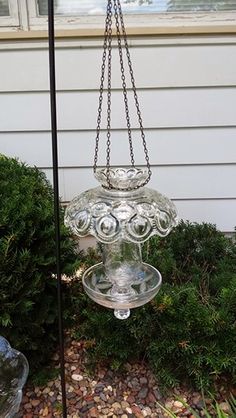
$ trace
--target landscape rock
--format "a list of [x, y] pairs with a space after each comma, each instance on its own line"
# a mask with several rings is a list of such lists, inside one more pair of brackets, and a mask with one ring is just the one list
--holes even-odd
[[219, 405], [220, 408], [223, 412], [228, 413], [230, 412], [229, 404], [226, 402], [221, 402]]
[[[172, 411], [180, 418], [194, 418], [193, 414], [181, 401], [188, 403], [200, 416], [204, 417], [204, 407], [205, 403], [212, 414], [214, 402], [209, 398], [202, 400], [200, 393], [188, 391], [179, 387], [168, 392], [168, 396], [164, 396], [159, 389], [158, 381], [150, 370], [142, 364], [136, 363], [127, 363], [125, 373], [120, 374], [103, 367], [97, 369], [91, 377], [85, 368], [86, 362], [86, 353], [83, 348], [83, 342], [72, 341], [68, 338], [65, 352], [66, 368], [66, 389], [68, 413], [68, 418], [167, 418], [167, 414], [160, 408], [159, 403]], [[58, 375], [54, 380], [50, 379], [47, 385], [43, 387], [29, 385], [25, 388], [22, 400], [21, 410], [15, 418], [62, 418], [62, 399], [60, 379]], [[223, 395], [228, 392], [221, 388], [216, 396], [223, 411], [228, 415], [229, 407]], [[177, 395], [180, 400], [176, 399]]]
[[76, 381], [82, 381], [83, 380], [83, 376], [82, 376], [78, 374], [72, 374], [72, 379]]

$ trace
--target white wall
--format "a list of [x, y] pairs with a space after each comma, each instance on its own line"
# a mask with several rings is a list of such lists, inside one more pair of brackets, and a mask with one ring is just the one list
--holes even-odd
[[[225, 232], [232, 232], [236, 223], [236, 36], [208, 37], [197, 37], [156, 37], [134, 39], [130, 42], [136, 81], [138, 89], [153, 171], [150, 187], [156, 188], [173, 199], [178, 207], [180, 217], [198, 222], [205, 221], [214, 223]], [[0, 43], [0, 152], [10, 156], [16, 156], [30, 164], [42, 168], [51, 180], [52, 175], [49, 101], [48, 86], [48, 58], [47, 45], [41, 41], [27, 41], [23, 42]], [[83, 190], [96, 185], [91, 168], [93, 158], [101, 56], [101, 41], [89, 40], [59, 41], [57, 51], [58, 126], [60, 177], [60, 190], [63, 201], [68, 201]], [[112, 156], [114, 165], [128, 164], [128, 150], [122, 99], [120, 92], [119, 70], [116, 52], [114, 55], [113, 84], [114, 88], [112, 121], [114, 130]], [[134, 134], [138, 165], [144, 163], [137, 129]], [[106, 140], [102, 134], [101, 155]], [[137, 128], [136, 120], [132, 111], [133, 126]]]

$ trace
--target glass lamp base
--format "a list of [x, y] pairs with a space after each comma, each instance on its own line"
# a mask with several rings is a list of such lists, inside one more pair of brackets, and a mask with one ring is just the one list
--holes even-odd
[[141, 306], [149, 302], [156, 295], [160, 288], [162, 281], [160, 272], [152, 266], [141, 262], [139, 271], [135, 281], [119, 287], [114, 282], [107, 277], [103, 263], [100, 263], [88, 269], [83, 276], [83, 285], [85, 290], [89, 297], [97, 303], [105, 307], [110, 308], [115, 310], [114, 315], [120, 319], [125, 319], [129, 317], [130, 313], [130, 309]]

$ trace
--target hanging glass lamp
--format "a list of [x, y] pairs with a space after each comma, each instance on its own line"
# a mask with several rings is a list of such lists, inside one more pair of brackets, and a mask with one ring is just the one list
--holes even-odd
[[[165, 237], [177, 223], [177, 214], [174, 204], [166, 197], [154, 190], [145, 187], [151, 178], [151, 169], [138, 99], [123, 18], [120, 0], [108, 0], [104, 41], [104, 47], [98, 113], [96, 142], [95, 147], [94, 170], [95, 178], [100, 182], [100, 187], [86, 191], [72, 201], [66, 209], [65, 222], [77, 236], [82, 237], [92, 235], [101, 243], [103, 258], [102, 263], [97, 264], [87, 270], [83, 276], [83, 286], [89, 297], [99, 304], [114, 310], [115, 316], [120, 319], [125, 319], [129, 317], [131, 308], [136, 308], [150, 301], [157, 293], [160, 288], [162, 280], [160, 272], [152, 266], [142, 262], [141, 244], [154, 235]], [[111, 79], [112, 37], [113, 15], [115, 22], [117, 45], [119, 54], [123, 95], [130, 153], [130, 167], [115, 167], [110, 165], [111, 139], [112, 135], [111, 126]], [[131, 123], [128, 102], [129, 98], [124, 67], [124, 51], [126, 55], [139, 125], [145, 160], [145, 166], [140, 168], [135, 165]], [[107, 118], [106, 133], [107, 137], [106, 158], [106, 166], [98, 168], [98, 158], [105, 76], [107, 68]]]

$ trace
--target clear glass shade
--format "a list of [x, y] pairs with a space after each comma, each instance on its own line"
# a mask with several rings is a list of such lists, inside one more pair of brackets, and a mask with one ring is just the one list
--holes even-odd
[[[86, 292], [94, 301], [106, 307], [114, 309], [116, 318], [124, 319], [129, 316], [130, 308], [138, 307], [150, 301], [157, 293], [161, 285], [161, 275], [158, 270], [142, 261], [140, 244], [155, 234], [163, 237], [167, 235], [177, 223], [177, 215], [175, 207], [169, 199], [154, 190], [143, 187], [136, 190], [127, 191], [127, 188], [138, 187], [143, 184], [148, 174], [146, 169], [128, 168], [112, 168], [109, 173], [109, 178], [106, 169], [99, 169], [96, 175], [102, 186], [85, 192], [73, 200], [66, 209], [65, 221], [75, 234], [81, 237], [92, 234], [102, 244], [103, 262], [92, 267], [85, 272], [83, 278], [83, 284]], [[109, 185], [121, 190], [108, 189]]]
[[166, 236], [176, 224], [176, 210], [174, 204], [166, 197], [154, 190], [144, 187], [137, 190], [127, 191], [127, 187], [136, 186], [143, 183], [147, 174], [146, 169], [132, 169], [118, 168], [116, 169], [111, 169], [111, 176], [110, 181], [113, 187], [118, 186], [124, 190], [119, 191], [115, 190], [109, 190], [103, 187], [108, 187], [106, 173], [106, 169], [101, 169], [96, 176], [103, 186], [86, 191], [72, 201], [67, 208], [66, 213], [66, 223], [73, 231], [77, 235], [81, 237], [91, 234], [99, 241], [105, 244], [115, 242], [121, 239], [136, 243], [140, 243], [145, 241], [153, 235]]
[[5, 338], [0, 337], [0, 417], [11, 418], [15, 416], [19, 409], [22, 397], [22, 389], [26, 381], [28, 374], [29, 369], [27, 360], [23, 354], [16, 350], [12, 348]]

